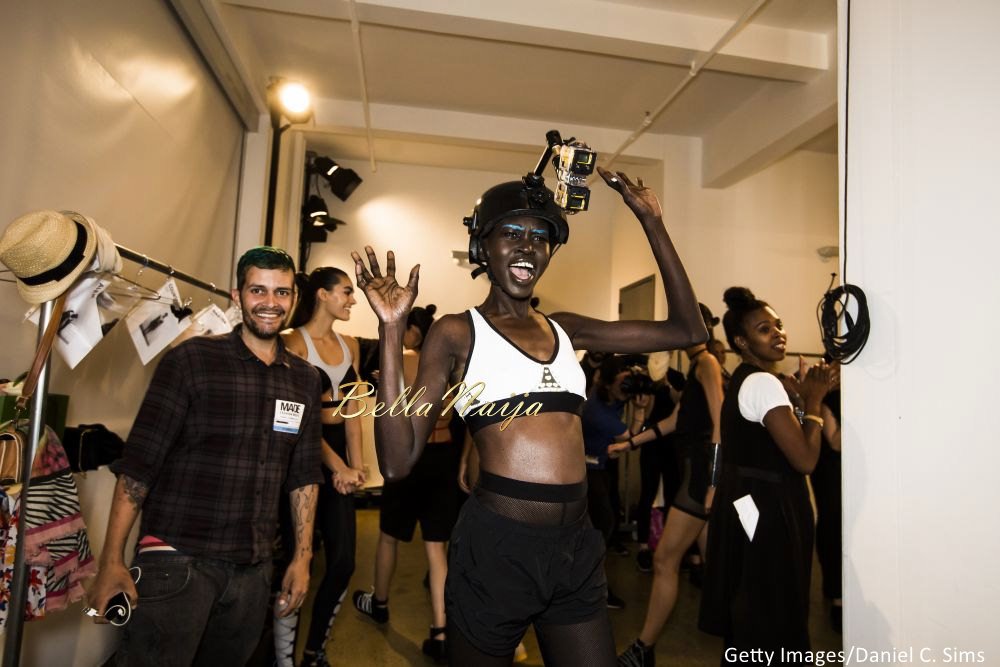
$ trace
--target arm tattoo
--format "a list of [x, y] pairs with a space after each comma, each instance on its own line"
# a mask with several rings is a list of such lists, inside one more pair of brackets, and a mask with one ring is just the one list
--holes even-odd
[[290, 495], [292, 516], [295, 532], [296, 552], [311, 552], [312, 546], [312, 534], [318, 491], [316, 485], [310, 485], [293, 490]]
[[132, 503], [137, 509], [141, 509], [149, 490], [148, 486], [124, 474], [121, 478], [123, 482], [124, 491], [126, 495]]

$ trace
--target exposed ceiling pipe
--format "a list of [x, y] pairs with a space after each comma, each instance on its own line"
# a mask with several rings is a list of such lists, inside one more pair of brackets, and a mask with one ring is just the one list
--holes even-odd
[[631, 144], [635, 142], [698, 75], [706, 64], [750, 21], [753, 16], [768, 0], [755, 0], [752, 4], [719, 39], [712, 48], [692, 61], [687, 75], [663, 101], [651, 112], [647, 112], [639, 125], [611, 156], [604, 167], [609, 168]]
[[349, 0], [349, 10], [353, 40], [361, 90], [363, 109], [370, 163], [372, 172], [377, 171], [374, 153], [374, 144], [369, 100], [368, 95], [366, 75], [362, 50], [359, 19], [355, 0]]

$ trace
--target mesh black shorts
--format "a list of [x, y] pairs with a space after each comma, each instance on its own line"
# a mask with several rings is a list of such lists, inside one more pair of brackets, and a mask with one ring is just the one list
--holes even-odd
[[604, 541], [601, 533], [592, 527], [586, 514], [568, 524], [553, 526], [530, 525], [498, 514], [484, 507], [474, 493], [464, 505], [452, 536], [449, 552], [449, 570], [445, 593], [447, 618], [478, 650], [497, 657], [512, 654], [530, 624], [564, 625], [580, 623], [606, 613], [607, 589], [604, 567]]

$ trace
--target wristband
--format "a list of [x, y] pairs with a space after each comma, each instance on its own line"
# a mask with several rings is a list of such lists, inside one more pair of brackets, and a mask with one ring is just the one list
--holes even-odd
[[652, 427], [652, 429], [656, 434], [658, 438], [662, 438], [665, 436], [664, 435], [659, 427], [659, 423], [654, 423]]
[[627, 442], [628, 442], [630, 451], [633, 451], [639, 448], [640, 445], [637, 444], [632, 437], [629, 437]]
[[822, 428], [825, 422], [824, 419], [818, 416], [810, 414], [804, 414], [802, 417], [803, 422], [806, 420], [815, 422]]

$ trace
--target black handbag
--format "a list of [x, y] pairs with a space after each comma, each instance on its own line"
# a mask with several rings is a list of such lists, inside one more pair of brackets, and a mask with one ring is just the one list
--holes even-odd
[[124, 446], [122, 438], [102, 424], [81, 424], [76, 427], [66, 427], [63, 439], [63, 444], [72, 471], [77, 472], [90, 471], [109, 464], [122, 457]]

